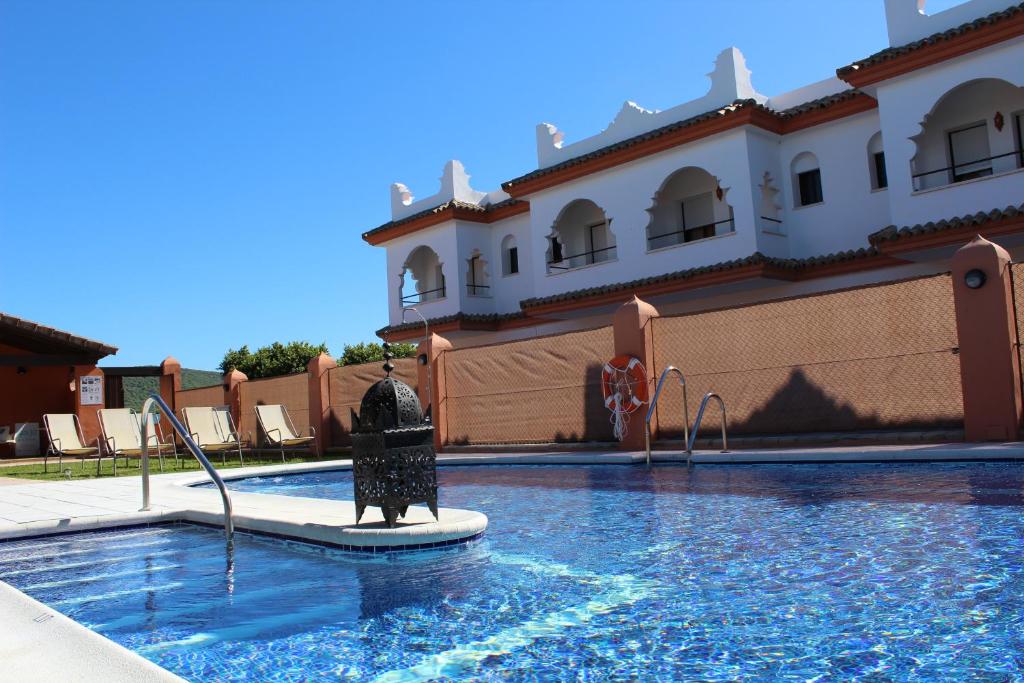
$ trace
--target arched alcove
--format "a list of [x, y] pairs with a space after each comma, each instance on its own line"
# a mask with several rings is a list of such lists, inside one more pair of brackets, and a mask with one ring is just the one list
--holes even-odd
[[502, 275], [505, 276], [514, 275], [519, 273], [519, 253], [516, 239], [514, 235], [509, 234], [503, 238], [501, 243]]
[[824, 196], [820, 166], [816, 156], [812, 152], [806, 151], [795, 156], [790, 164], [794, 203], [796, 208], [818, 204], [824, 202]]
[[478, 249], [474, 249], [467, 261], [466, 279], [467, 293], [470, 296], [481, 296], [485, 297], [491, 295], [490, 286], [490, 278], [487, 261], [483, 259], [481, 253]]
[[436, 252], [428, 246], [422, 245], [412, 250], [404, 262], [402, 271], [399, 276], [400, 299], [403, 306], [423, 303], [443, 299], [446, 295], [445, 277], [443, 271], [443, 266]]
[[985, 78], [963, 83], [943, 94], [920, 123], [921, 132], [911, 138], [917, 148], [910, 164], [914, 190], [923, 190], [980, 178], [1024, 167], [1024, 155], [1021, 151], [1022, 116], [1024, 112], [1024, 89], [1003, 79]]
[[647, 210], [651, 216], [646, 229], [647, 249], [653, 250], [713, 237], [731, 232], [735, 229], [732, 208], [726, 201], [726, 190], [721, 187], [717, 178], [704, 169], [697, 167], [686, 167], [673, 172], [662, 184], [654, 196], [652, 205]]
[[591, 200], [579, 199], [571, 202], [562, 209], [547, 238], [548, 244], [546, 255], [548, 273], [563, 271], [616, 259], [616, 244], [614, 235], [610, 229], [610, 221], [600, 207]]
[[780, 192], [770, 172], [764, 171], [762, 181], [758, 186], [761, 193], [761, 199], [759, 207], [759, 217], [762, 230], [770, 232], [784, 234], [784, 225], [782, 219], [782, 206], [779, 199]]

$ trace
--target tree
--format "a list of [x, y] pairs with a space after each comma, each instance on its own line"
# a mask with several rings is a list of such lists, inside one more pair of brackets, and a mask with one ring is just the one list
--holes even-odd
[[219, 367], [221, 372], [225, 373], [232, 369], [236, 369], [244, 373], [250, 379], [270, 377], [304, 372], [310, 360], [322, 353], [329, 353], [326, 343], [314, 345], [304, 341], [293, 341], [286, 344], [275, 342], [268, 346], [261, 347], [252, 353], [245, 344], [239, 349], [229, 349]]
[[[339, 365], [353, 365], [378, 361], [383, 361], [383, 347], [381, 343], [371, 342], [352, 345], [345, 345], [342, 355], [338, 361]], [[409, 343], [396, 343], [391, 345], [391, 352], [394, 358], [406, 358], [416, 356], [417, 347]]]

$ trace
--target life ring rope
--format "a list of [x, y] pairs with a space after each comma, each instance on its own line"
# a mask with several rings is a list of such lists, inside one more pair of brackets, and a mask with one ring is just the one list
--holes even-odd
[[646, 404], [648, 399], [648, 384], [645, 368], [639, 359], [628, 355], [620, 355], [605, 363], [602, 369], [602, 391], [605, 407], [612, 412], [611, 420], [615, 437], [622, 442], [628, 432], [627, 416]]

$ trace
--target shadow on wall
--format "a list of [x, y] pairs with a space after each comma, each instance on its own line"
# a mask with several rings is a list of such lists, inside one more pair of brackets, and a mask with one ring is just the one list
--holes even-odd
[[[875, 411], [857, 410], [854, 404], [839, 400], [811, 380], [801, 368], [794, 368], [790, 373], [787, 381], [759, 405], [745, 409], [734, 396], [731, 402], [729, 392], [722, 391], [729, 417], [729, 434], [770, 435], [791, 433], [836, 432], [871, 430], [962, 428], [962, 420], [953, 420], [937, 415], [932, 420], [920, 415], [908, 416], [904, 419], [884, 419]], [[720, 426], [719, 413], [712, 404], [707, 410], [700, 433], [701, 437], [713, 437], [719, 434]], [[681, 437], [682, 431], [672, 426], [660, 430], [659, 438]], [[691, 397], [691, 420], [695, 417], [700, 397]], [[874, 399], [874, 404], [899, 397], [893, 395]], [[758, 387], [754, 384], [749, 390], [756, 392]], [[877, 391], [886, 391], [882, 386]]]

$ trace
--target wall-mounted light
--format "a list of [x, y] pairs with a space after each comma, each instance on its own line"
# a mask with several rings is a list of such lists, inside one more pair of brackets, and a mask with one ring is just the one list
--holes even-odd
[[27, 374], [27, 368], [24, 366], [18, 366], [16, 370], [16, 374], [20, 375], [24, 375]]
[[964, 276], [964, 284], [970, 289], [980, 289], [986, 282], [986, 274], [981, 269], [970, 269]]
[[425, 354], [419, 354], [417, 358], [418, 363], [423, 366], [426, 366], [428, 363], [427, 355]]
[[1005, 120], [1001, 111], [997, 111], [993, 119], [994, 125], [997, 130], [1001, 132], [1005, 124]]

